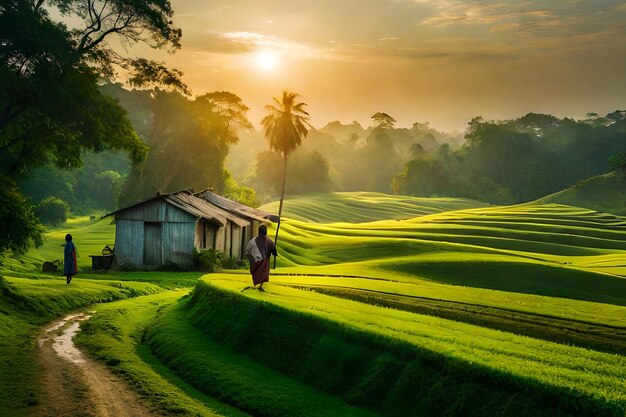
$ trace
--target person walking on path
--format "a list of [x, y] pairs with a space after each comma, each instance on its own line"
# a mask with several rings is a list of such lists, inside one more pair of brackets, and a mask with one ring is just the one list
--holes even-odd
[[248, 242], [245, 253], [250, 261], [250, 274], [251, 272], [254, 288], [259, 284], [258, 290], [264, 292], [263, 285], [264, 283], [269, 281], [270, 257], [272, 255], [277, 256], [276, 246], [272, 240], [267, 235], [267, 228], [264, 224], [259, 227], [259, 235]]
[[77, 272], [77, 257], [76, 248], [72, 241], [72, 237], [71, 234], [67, 234], [65, 237], [66, 242], [64, 252], [64, 274], [66, 277], [66, 283], [70, 285], [72, 278]]

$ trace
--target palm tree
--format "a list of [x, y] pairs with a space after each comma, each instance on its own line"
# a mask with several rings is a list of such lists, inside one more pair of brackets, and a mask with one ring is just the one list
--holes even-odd
[[[281, 101], [274, 97], [273, 99], [276, 105], [271, 104], [265, 107], [268, 113], [261, 121], [265, 131], [265, 136], [269, 143], [270, 148], [283, 156], [283, 177], [281, 194], [278, 214], [279, 218], [275, 238], [275, 243], [277, 243], [284, 198], [286, 182], [287, 164], [288, 157], [302, 142], [302, 138], [307, 136], [308, 130], [311, 126], [308, 121], [309, 119], [309, 113], [304, 110], [306, 103], [296, 103], [296, 99], [299, 95], [295, 93], [284, 91]], [[276, 265], [276, 259], [274, 259], [274, 269]]]

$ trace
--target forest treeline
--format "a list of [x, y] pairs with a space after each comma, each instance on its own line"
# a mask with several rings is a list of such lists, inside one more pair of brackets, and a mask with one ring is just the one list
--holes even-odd
[[[287, 181], [288, 193], [299, 193], [330, 191], [375, 191], [425, 197], [465, 197], [496, 204], [510, 204], [530, 201], [561, 190], [579, 181], [623, 166], [626, 143], [626, 111], [616, 111], [603, 116], [592, 114], [582, 120], [530, 113], [515, 120], [490, 121], [477, 117], [470, 121], [463, 136], [447, 134], [433, 129], [426, 123], [415, 123], [410, 129], [396, 128], [391, 124], [373, 126], [366, 129], [356, 122], [345, 125], [335, 121], [318, 130], [312, 130], [301, 148], [294, 153]], [[263, 200], [270, 200], [277, 195], [277, 178], [280, 172], [277, 156], [262, 150], [263, 143], [261, 133], [253, 132], [243, 135], [240, 143], [233, 148], [228, 165], [241, 182], [254, 188]], [[263, 167], [266, 176], [258, 175], [258, 167]]]
[[560, 119], [554, 116], [530, 113], [515, 120], [487, 121], [479, 117], [470, 121], [465, 134], [465, 143], [457, 150], [444, 145], [432, 154], [425, 153], [406, 163], [401, 173], [394, 176], [391, 182], [391, 188], [394, 193], [418, 196], [450, 196], [471, 198], [496, 204], [510, 204], [531, 201], [566, 188], [581, 180], [623, 167], [626, 144], [626, 111], [615, 111], [603, 117], [590, 113], [586, 119], [577, 121], [569, 118]]
[[[373, 191], [426, 197], [445, 196], [470, 198], [496, 204], [510, 204], [530, 201], [561, 190], [579, 181], [609, 171], [609, 157], [626, 151], [626, 111], [616, 111], [603, 116], [592, 114], [582, 120], [530, 113], [515, 120], [490, 121], [477, 117], [470, 121], [464, 135], [441, 132], [424, 123], [417, 122], [410, 128], [396, 128], [393, 123], [373, 120], [372, 126], [365, 128], [357, 122], [346, 124], [334, 121], [319, 129], [312, 129], [303, 143], [290, 157], [286, 191], [290, 195], [337, 191]], [[101, 87], [104, 92], [117, 100], [126, 110], [134, 128], [149, 150], [147, 158], [134, 166], [124, 153], [85, 153], [85, 166], [73, 171], [66, 171], [47, 164], [21, 183], [22, 188], [37, 204], [51, 196], [65, 200], [73, 213], [108, 211], [149, 198], [157, 192], [166, 193], [188, 188], [198, 191], [209, 188], [252, 206], [279, 197], [282, 171], [282, 157], [269, 149], [262, 132], [253, 129], [246, 115], [248, 109], [237, 95], [227, 92], [208, 93], [192, 99], [179, 93], [156, 90], [129, 90], [116, 83]]]

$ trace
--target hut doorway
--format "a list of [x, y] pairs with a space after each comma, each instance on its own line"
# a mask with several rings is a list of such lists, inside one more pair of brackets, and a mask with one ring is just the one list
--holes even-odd
[[148, 267], [158, 267], [162, 265], [162, 227], [161, 223], [155, 222], [144, 222], [144, 265]]

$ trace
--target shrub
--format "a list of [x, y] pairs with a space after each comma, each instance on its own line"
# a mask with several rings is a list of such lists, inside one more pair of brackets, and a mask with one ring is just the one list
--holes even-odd
[[200, 249], [194, 248], [193, 256], [194, 260], [194, 264], [196, 268], [202, 271], [213, 272], [219, 272], [222, 268], [222, 261], [223, 253], [219, 250], [211, 248], [204, 249]]
[[244, 260], [240, 260], [235, 257], [230, 257], [222, 259], [221, 264], [223, 269], [246, 269], [250, 266], [248, 262]]
[[35, 214], [34, 208], [30, 202], [22, 193], [12, 180], [4, 176], [0, 176], [0, 223], [2, 226], [0, 229], [0, 256], [23, 253], [31, 246], [40, 246], [43, 242], [43, 228]]
[[69, 207], [66, 202], [56, 197], [47, 197], [38, 204], [35, 211], [44, 224], [55, 226], [63, 223], [67, 220], [67, 216], [69, 212]]

